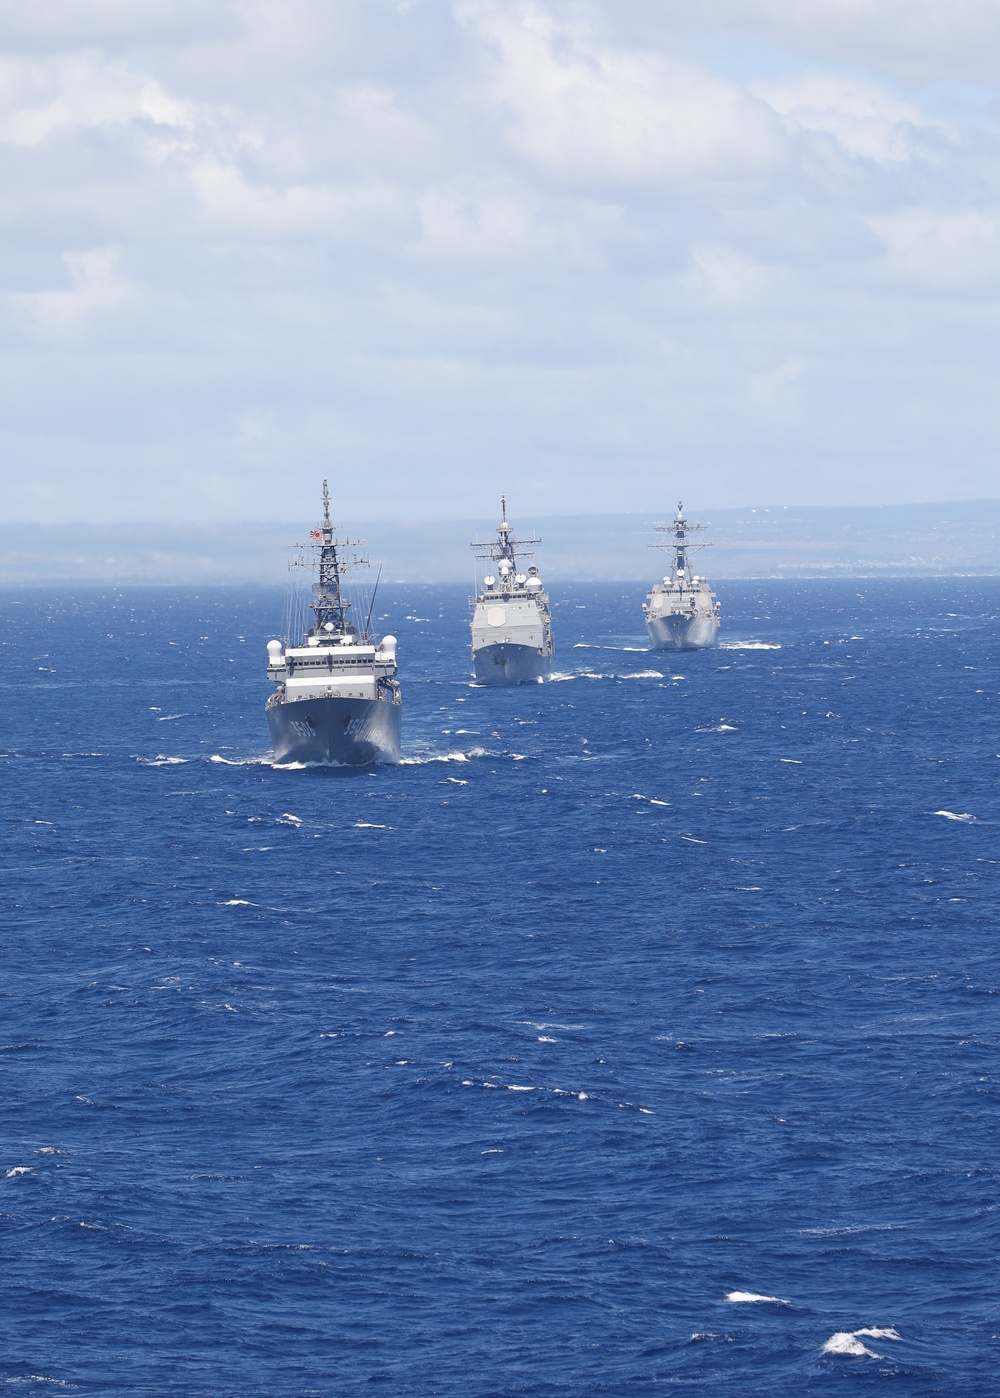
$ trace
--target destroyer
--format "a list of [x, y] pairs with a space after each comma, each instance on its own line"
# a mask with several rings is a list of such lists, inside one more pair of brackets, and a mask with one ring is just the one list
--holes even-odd
[[330, 520], [328, 484], [323, 481], [323, 523], [309, 535], [312, 556], [297, 560], [301, 565], [319, 569], [310, 607], [315, 617], [299, 647], [276, 640], [268, 642], [268, 678], [279, 683], [265, 708], [277, 761], [361, 765], [374, 762], [393, 763], [400, 759], [401, 695], [396, 678], [396, 638], [387, 634], [378, 645], [369, 630], [374, 603], [374, 593], [363, 633], [347, 620], [351, 603], [343, 597], [341, 579], [345, 568], [360, 560], [345, 557]]
[[673, 550], [673, 556], [670, 571], [663, 581], [652, 586], [643, 605], [643, 610], [652, 648], [661, 651], [702, 649], [716, 645], [720, 624], [720, 606], [708, 581], [691, 573], [687, 555], [695, 549], [711, 545], [692, 545], [687, 542], [688, 525], [683, 513], [683, 507], [680, 503], [672, 525], [656, 525], [657, 529], [673, 535], [669, 543], [657, 541], [649, 546]]
[[472, 654], [476, 681], [490, 685], [512, 685], [542, 681], [550, 676], [554, 649], [549, 602], [536, 566], [521, 571], [519, 558], [532, 557], [532, 546], [541, 542], [537, 537], [522, 541], [515, 539], [506, 516], [506, 499], [502, 496], [502, 520], [497, 530], [498, 541], [472, 545], [478, 556], [495, 565], [496, 571], [487, 573], [483, 580], [483, 587], [472, 600], [474, 609], [471, 626]]

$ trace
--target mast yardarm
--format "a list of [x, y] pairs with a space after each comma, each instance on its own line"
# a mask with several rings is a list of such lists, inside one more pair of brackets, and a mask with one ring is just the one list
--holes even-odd
[[672, 571], [675, 578], [686, 579], [690, 577], [687, 554], [693, 550], [714, 546], [710, 543], [690, 544], [687, 539], [688, 533], [702, 530], [703, 525], [689, 525], [683, 514], [683, 504], [679, 501], [676, 515], [672, 523], [668, 525], [659, 523], [653, 524], [656, 531], [673, 534], [671, 542], [652, 541], [650, 547], [673, 550]]
[[542, 541], [537, 536], [522, 540], [515, 539], [513, 528], [508, 522], [506, 514], [506, 496], [502, 494], [502, 521], [497, 527], [498, 540], [471, 544], [478, 557], [498, 563], [505, 562], [509, 564], [512, 571], [516, 573], [518, 557], [532, 557], [533, 547]]

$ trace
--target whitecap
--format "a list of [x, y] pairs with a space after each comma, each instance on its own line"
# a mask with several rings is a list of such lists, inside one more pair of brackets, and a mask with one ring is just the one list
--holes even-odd
[[153, 767], [157, 767], [186, 764], [191, 760], [174, 756], [167, 756], [161, 754], [152, 759], [139, 757], [137, 760], [143, 765], [148, 765]]
[[660, 679], [664, 678], [662, 672], [651, 669], [637, 672], [629, 672], [623, 673], [616, 678], [623, 679], [644, 679], [651, 678]]
[[27, 1175], [32, 1175], [36, 1172], [29, 1166], [16, 1166], [6, 1171], [6, 1179]]
[[247, 900], [234, 898], [226, 901], [220, 906], [241, 907], [252, 907], [259, 906]]
[[780, 644], [774, 643], [767, 643], [756, 641], [747, 641], [743, 642], [735, 641], [725, 641], [720, 643], [720, 649], [735, 650], [767, 651], [772, 650], [779, 650], [782, 648]]
[[281, 816], [276, 818], [276, 823], [290, 825], [296, 827], [302, 826], [302, 819], [291, 813], [283, 813]]
[[355, 822], [353, 828], [362, 829], [387, 829], [387, 825], [365, 822]]
[[465, 751], [422, 755], [401, 758], [399, 765], [424, 765], [436, 763], [458, 762], [463, 763], [479, 757], [497, 755], [482, 747], [477, 746]]
[[876, 1339], [889, 1339], [898, 1341], [903, 1339], [894, 1328], [866, 1327], [852, 1332], [836, 1332], [822, 1347], [822, 1353], [848, 1355], [862, 1357], [881, 1358], [882, 1356], [862, 1343], [860, 1337]]
[[952, 820], [966, 822], [975, 820], [976, 818], [972, 813], [957, 813], [945, 810], [938, 810], [932, 814]]
[[790, 1304], [788, 1300], [774, 1296], [754, 1293], [745, 1291], [735, 1290], [724, 1296], [727, 1302], [735, 1304], [748, 1304], [765, 1303], [786, 1305]]

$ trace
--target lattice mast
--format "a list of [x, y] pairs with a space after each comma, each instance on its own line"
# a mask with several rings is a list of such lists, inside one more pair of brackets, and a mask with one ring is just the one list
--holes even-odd
[[367, 560], [357, 556], [345, 554], [344, 550], [359, 547], [362, 541], [338, 540], [335, 528], [331, 521], [328, 481], [323, 481], [323, 519], [319, 527], [310, 531], [309, 544], [294, 546], [302, 550], [318, 548], [318, 557], [304, 553], [290, 561], [290, 566], [318, 570], [318, 580], [313, 586], [313, 600], [308, 604], [315, 616], [308, 635], [331, 637], [356, 635], [358, 630], [349, 622], [347, 614], [352, 604], [343, 594], [342, 576], [350, 567], [367, 564]]
[[673, 551], [672, 572], [675, 577], [683, 579], [689, 577], [688, 554], [714, 545], [708, 541], [695, 544], [688, 542], [688, 534], [701, 531], [704, 525], [689, 525], [683, 514], [683, 503], [678, 501], [677, 513], [671, 524], [655, 523], [653, 529], [672, 535], [671, 539], [662, 541], [656, 540], [650, 542], [649, 547]]

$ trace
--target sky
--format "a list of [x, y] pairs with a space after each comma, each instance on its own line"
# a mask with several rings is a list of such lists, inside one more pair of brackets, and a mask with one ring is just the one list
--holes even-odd
[[515, 516], [666, 510], [680, 497], [695, 510], [756, 504], [859, 505], [1000, 497], [997, 371], [1000, 298], [1000, 0], [142, 0], [0, 0], [0, 480], [5, 521], [105, 522], [312, 519], [324, 475], [344, 519], [492, 518], [502, 490]]

